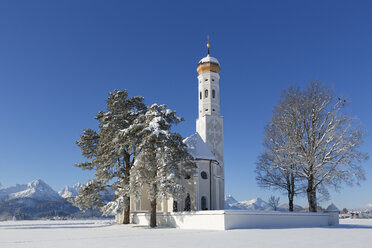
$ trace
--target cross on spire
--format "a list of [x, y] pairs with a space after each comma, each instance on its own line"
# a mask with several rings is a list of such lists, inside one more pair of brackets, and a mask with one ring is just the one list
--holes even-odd
[[208, 51], [207, 49], [207, 55], [211, 54], [210, 53], [210, 42], [209, 44], [210, 37], [208, 33], [207, 38], [207, 47]]

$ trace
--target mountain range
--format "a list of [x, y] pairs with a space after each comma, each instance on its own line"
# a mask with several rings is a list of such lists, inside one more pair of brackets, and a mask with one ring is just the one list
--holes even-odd
[[[229, 195], [228, 194], [225, 198], [225, 209], [238, 210], [251, 210], [270, 211], [274, 209], [265, 201], [260, 198], [256, 198], [251, 200], [243, 201], [237, 201], [233, 196]], [[286, 204], [281, 204], [283, 205], [278, 206], [278, 210], [281, 211], [288, 211], [290, 205]], [[298, 205], [294, 205], [294, 210], [297, 211], [302, 211], [305, 209], [304, 208]]]
[[61, 218], [102, 218], [102, 213], [98, 210], [89, 209], [83, 212], [69, 202], [68, 198], [74, 197], [78, 195], [77, 191], [82, 185], [78, 183], [71, 187], [67, 186], [60, 191], [58, 193], [42, 180], [38, 179], [26, 184], [18, 184], [0, 190], [0, 220], [19, 219], [29, 219], [52, 218], [60, 217]]

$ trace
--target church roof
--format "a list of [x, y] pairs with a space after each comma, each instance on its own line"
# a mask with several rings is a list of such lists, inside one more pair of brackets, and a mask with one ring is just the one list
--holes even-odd
[[183, 142], [187, 145], [188, 149], [188, 151], [194, 158], [195, 159], [217, 160], [213, 154], [205, 143], [197, 132], [194, 134], [184, 139]]
[[205, 57], [203, 58], [199, 61], [199, 65], [201, 63], [208, 63], [206, 62], [214, 63], [219, 65], [219, 63], [217, 59], [213, 57], [212, 58], [209, 54]]

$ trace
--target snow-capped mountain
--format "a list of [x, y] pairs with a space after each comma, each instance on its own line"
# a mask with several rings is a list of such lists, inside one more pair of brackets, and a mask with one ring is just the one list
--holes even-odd
[[269, 204], [260, 198], [256, 198], [248, 201], [241, 201], [239, 202], [230, 195], [227, 195], [225, 199], [225, 209], [245, 210], [265, 210], [269, 208], [270, 207]]
[[[271, 211], [272, 207], [265, 201], [260, 198], [256, 198], [251, 200], [245, 201], [237, 201], [233, 196], [229, 195], [228, 194], [225, 198], [225, 209], [240, 210], [260, 210]], [[289, 209], [289, 205], [287, 204], [283, 204], [278, 207], [279, 212], [280, 211], [288, 211]], [[294, 205], [294, 211], [302, 211], [304, 208], [298, 205]]]
[[78, 195], [78, 189], [83, 185], [79, 183], [78, 183], [71, 187], [70, 186], [66, 186], [60, 191], [57, 193], [63, 198], [69, 198], [74, 197]]
[[365, 212], [372, 212], [372, 204], [367, 204], [367, 206], [360, 207], [356, 208], [349, 209], [350, 211]]
[[[287, 203], [283, 204], [281, 204], [278, 208], [282, 211], [288, 211], [289, 209], [289, 204]], [[293, 207], [294, 211], [300, 211], [304, 209], [302, 206], [294, 204]]]
[[28, 198], [40, 200], [51, 201], [61, 199], [57, 192], [53, 190], [50, 186], [43, 181], [39, 179], [31, 182], [27, 184], [19, 184], [0, 190], [0, 200], [7, 201], [7, 200], [18, 199]]
[[225, 198], [225, 209], [230, 209], [228, 208], [234, 204], [238, 203], [238, 201], [231, 195], [227, 195]]

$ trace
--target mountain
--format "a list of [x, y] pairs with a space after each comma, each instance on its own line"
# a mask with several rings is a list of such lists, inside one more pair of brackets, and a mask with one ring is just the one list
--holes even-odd
[[228, 208], [234, 204], [238, 203], [238, 201], [231, 195], [227, 195], [225, 198], [225, 209], [230, 209]]
[[350, 209], [350, 211], [363, 212], [372, 212], [372, 204], [367, 204], [366, 206], [355, 208]]
[[[77, 193], [76, 191], [81, 185], [77, 184], [72, 187], [66, 187], [60, 192], [61, 196], [43, 181], [39, 179], [26, 184], [19, 184], [6, 188], [0, 190], [0, 221], [5, 220], [10, 220], [14, 219], [21, 220], [43, 219], [66, 218], [80, 219], [93, 218], [105, 218], [99, 210], [88, 209], [83, 212], [69, 202], [67, 198], [73, 197]], [[112, 199], [112, 196], [105, 196], [103, 200], [108, 201]]]
[[[272, 207], [265, 201], [260, 198], [256, 198], [251, 200], [245, 201], [237, 201], [233, 196], [229, 195], [228, 194], [225, 198], [225, 209], [240, 210], [260, 210], [271, 211]], [[278, 207], [279, 212], [280, 211], [288, 211], [289, 209], [289, 205], [287, 204], [283, 204]], [[302, 211], [305, 209], [304, 208], [298, 205], [294, 205], [294, 211]]]
[[63, 198], [67, 198], [76, 197], [78, 194], [78, 189], [83, 185], [79, 183], [78, 183], [71, 187], [70, 186], [66, 186], [60, 191], [57, 193]]
[[[286, 204], [282, 204], [278, 207], [280, 210], [281, 211], [289, 211], [289, 205], [287, 202]], [[301, 211], [305, 209], [302, 206], [294, 204], [293, 207], [294, 211]]]
[[61, 199], [57, 192], [53, 190], [50, 186], [43, 181], [39, 179], [40, 180], [35, 180], [27, 184], [19, 185], [19, 184], [0, 190], [0, 200], [5, 201], [15, 199], [22, 199], [26, 198], [38, 200], [52, 201], [56, 200]]
[[227, 195], [225, 199], [225, 209], [242, 210], [265, 210], [269, 208], [270, 207], [269, 204], [260, 198], [256, 198], [248, 201], [241, 201], [239, 202], [230, 195]]

